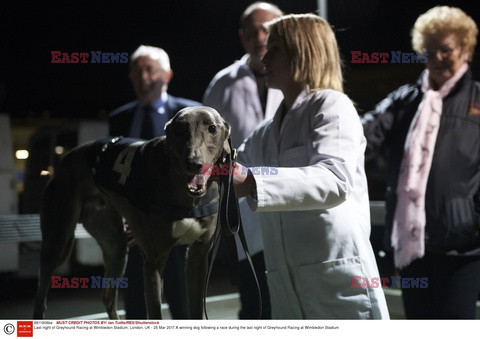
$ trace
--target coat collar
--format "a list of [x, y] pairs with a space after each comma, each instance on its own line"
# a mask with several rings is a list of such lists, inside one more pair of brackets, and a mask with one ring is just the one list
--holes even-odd
[[[300, 93], [295, 100], [293, 105], [288, 111], [284, 112], [285, 108], [283, 99], [281, 103], [277, 110], [273, 119], [273, 124], [274, 134], [277, 140], [279, 140], [284, 130], [287, 125], [289, 120], [293, 118], [293, 112], [302, 104], [305, 99], [312, 92], [307, 88]], [[283, 120], [282, 117], [283, 113], [284, 115]]]

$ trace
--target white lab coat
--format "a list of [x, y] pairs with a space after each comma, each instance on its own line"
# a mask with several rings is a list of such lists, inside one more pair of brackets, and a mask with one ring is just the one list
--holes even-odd
[[366, 142], [358, 115], [350, 100], [342, 93], [332, 90], [322, 90], [314, 92], [302, 92], [286, 115], [280, 127], [280, 109], [272, 120], [266, 122], [249, 137], [239, 149], [239, 162], [255, 165], [270, 166], [269, 174], [254, 173], [257, 187], [256, 197], [248, 197], [248, 203], [259, 213], [264, 242], [268, 282], [271, 299], [273, 318], [280, 319], [389, 319], [385, 297], [381, 288], [352, 288], [352, 275], [369, 279], [380, 276], [369, 239], [370, 229], [369, 201], [364, 165], [364, 153]]
[[[283, 95], [281, 91], [274, 89], [268, 89], [267, 102], [264, 116], [258, 92], [257, 84], [252, 70], [248, 67], [247, 62], [249, 55], [245, 54], [242, 59], [236, 61], [231, 65], [217, 73], [210, 83], [203, 97], [203, 104], [211, 107], [217, 110], [220, 114], [231, 126], [231, 137], [233, 147], [237, 148], [250, 133], [261, 124], [264, 119], [269, 119], [273, 117], [280, 104], [283, 99]], [[250, 254], [253, 255], [263, 250], [263, 242], [257, 214], [253, 213], [244, 199], [240, 199], [239, 203], [243, 226]], [[244, 260], [246, 257], [238, 237], [235, 237], [237, 245], [237, 252], [239, 260]]]

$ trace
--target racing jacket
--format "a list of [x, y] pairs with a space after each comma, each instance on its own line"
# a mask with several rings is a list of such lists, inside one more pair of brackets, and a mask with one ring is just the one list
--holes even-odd
[[159, 153], [152, 153], [151, 148], [155, 147], [153, 143], [140, 139], [109, 136], [95, 141], [90, 149], [88, 161], [97, 186], [107, 195], [111, 192], [124, 197], [135, 207], [147, 214], [164, 215], [177, 219], [209, 216], [218, 212], [218, 203], [215, 199], [219, 194], [218, 189], [210, 189], [206, 195], [202, 197], [198, 206], [187, 206], [179, 205], [170, 199], [167, 203], [158, 203], [154, 197], [162, 190], [169, 192], [173, 189], [167, 175], [166, 168], [167, 157], [164, 152], [160, 152], [163, 158], [157, 157], [157, 162], [166, 164], [159, 167], [165, 170], [153, 173], [161, 180], [153, 181], [151, 168], [149, 168], [148, 157]]

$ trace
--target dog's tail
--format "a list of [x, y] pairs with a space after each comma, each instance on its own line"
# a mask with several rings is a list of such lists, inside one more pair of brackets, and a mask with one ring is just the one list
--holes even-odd
[[79, 213], [80, 208], [78, 199], [73, 192], [65, 191], [65, 187], [55, 176], [48, 183], [44, 193], [44, 198], [42, 202], [40, 217], [42, 236], [42, 256], [41, 260], [44, 262], [52, 262], [52, 265], [60, 266], [71, 253], [74, 241], [74, 233]]
[[42, 245], [40, 257], [40, 268], [37, 292], [35, 299], [34, 313], [33, 318], [38, 319], [43, 318], [46, 307], [46, 303], [47, 295], [51, 285], [51, 278], [60, 265], [64, 263], [70, 256], [74, 245], [74, 231], [77, 221], [73, 222], [74, 212], [72, 209], [72, 203], [74, 206], [75, 197], [71, 196], [66, 198], [64, 194], [57, 194], [63, 188], [57, 178], [52, 178], [47, 185], [45, 190], [41, 208], [40, 217], [42, 236]]

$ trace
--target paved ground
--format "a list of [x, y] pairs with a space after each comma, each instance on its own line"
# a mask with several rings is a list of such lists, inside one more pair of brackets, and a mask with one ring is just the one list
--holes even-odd
[[[101, 289], [78, 289], [51, 289], [48, 296], [48, 302], [47, 317], [51, 319], [61, 319], [83, 317], [90, 319], [98, 319], [106, 317], [101, 299]], [[33, 302], [36, 289], [36, 279], [16, 279], [2, 274], [0, 281], [2, 288], [0, 292], [0, 319], [30, 319], [33, 312]], [[213, 272], [213, 276], [209, 284], [207, 303], [207, 312], [210, 319], [235, 319], [240, 305], [237, 290], [228, 277], [224, 268], [220, 268]], [[87, 268], [85, 273], [78, 276], [102, 275], [102, 271], [98, 268]], [[124, 315], [122, 294], [120, 295], [118, 308], [120, 315]], [[163, 304], [165, 318], [169, 318], [168, 306]]]
[[[90, 289], [52, 289], [49, 294], [47, 315], [48, 319], [65, 319], [69, 318], [86, 319], [105, 319], [106, 315], [101, 299], [101, 290]], [[7, 279], [3, 277], [1, 281], [2, 291], [0, 295], [0, 319], [30, 319], [33, 311], [33, 301], [37, 282], [33, 279]], [[237, 319], [237, 315], [240, 305], [238, 291], [228, 278], [225, 269], [220, 269], [215, 272], [209, 285], [209, 290], [207, 300], [207, 311], [209, 319]], [[392, 318], [403, 319], [403, 310], [400, 298], [398, 293], [389, 292], [387, 298]], [[119, 297], [119, 315], [124, 316], [122, 295]], [[168, 306], [164, 304], [164, 318], [169, 318]], [[101, 274], [98, 269], [92, 269], [91, 274]]]
[[[105, 319], [106, 315], [101, 300], [101, 290], [90, 289], [61, 289], [51, 290], [48, 301], [47, 318], [52, 319], [67, 319], [71, 318], [82, 319]], [[30, 319], [33, 311], [33, 301], [37, 282], [33, 279], [15, 279], [2, 275], [0, 279], [0, 319]], [[229, 278], [225, 267], [216, 267], [209, 285], [207, 303], [207, 311], [209, 319], [237, 319], [237, 314], [240, 306], [238, 292], [236, 287]], [[403, 307], [401, 300], [401, 291], [393, 289], [385, 289], [391, 319], [404, 319]], [[84, 268], [89, 272], [79, 276], [85, 276], [101, 274], [101, 270], [97, 268]], [[124, 315], [122, 296], [119, 297], [119, 304], [120, 316]], [[168, 307], [164, 304], [164, 317], [169, 319]], [[480, 318], [480, 303], [477, 303], [477, 317]]]

